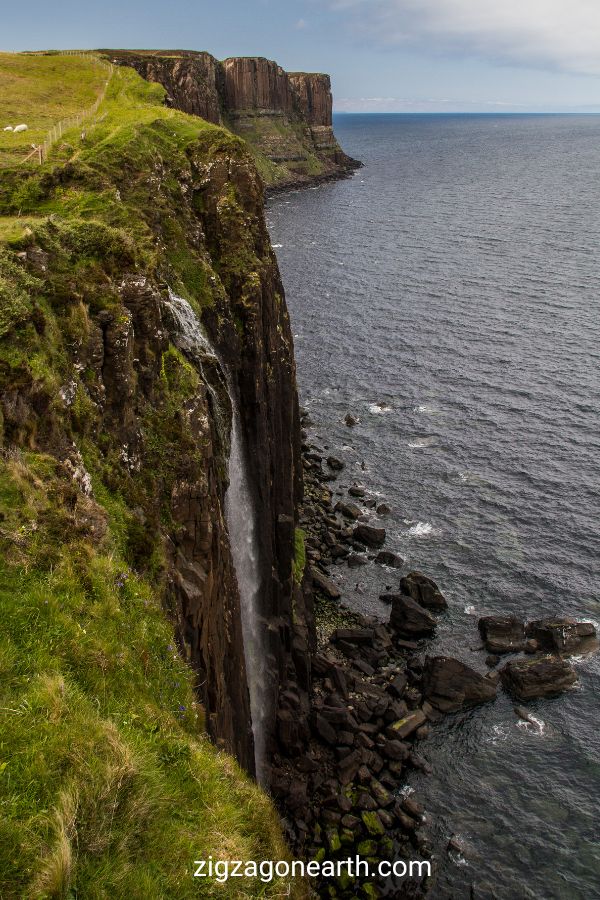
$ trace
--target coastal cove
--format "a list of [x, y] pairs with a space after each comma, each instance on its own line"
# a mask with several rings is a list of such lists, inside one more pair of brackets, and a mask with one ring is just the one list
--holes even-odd
[[[598, 323], [595, 292], [598, 233], [594, 186], [600, 174], [600, 119], [581, 116], [337, 116], [334, 125], [343, 149], [366, 165], [351, 179], [270, 199], [267, 214], [290, 309], [301, 397], [313, 423], [310, 440], [346, 464], [333, 486], [335, 504], [355, 481], [389, 505], [387, 549], [398, 552], [407, 565], [400, 573], [371, 565], [349, 569], [345, 563], [330, 570], [349, 607], [387, 622], [390, 609], [377, 598], [411, 568], [433, 576], [447, 598], [450, 610], [441, 617], [432, 650], [457, 656], [483, 673], [488, 671], [476, 622], [481, 615], [511, 613], [523, 619], [559, 614], [598, 622], [598, 544], [594, 523], [599, 497], [596, 460], [600, 423], [593, 399], [598, 393]], [[511, 701], [500, 691], [496, 702], [446, 719], [418, 749], [433, 768], [433, 775], [411, 774], [410, 784], [427, 810], [435, 850], [443, 865], [433, 897], [468, 897], [474, 882], [484, 897], [585, 898], [595, 895], [600, 867], [600, 850], [593, 829], [600, 675], [598, 655], [576, 662], [579, 687], [557, 699], [531, 702], [529, 710], [541, 726], [518, 719]], [[445, 853], [453, 834], [465, 851]], [[350, 429], [343, 421], [348, 412], [360, 421]]]

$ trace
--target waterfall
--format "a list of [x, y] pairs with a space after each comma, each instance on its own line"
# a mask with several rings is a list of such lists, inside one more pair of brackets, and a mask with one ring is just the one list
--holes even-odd
[[232, 412], [231, 432], [228, 441], [223, 441], [223, 448], [229, 448], [229, 484], [225, 499], [225, 512], [231, 550], [240, 598], [244, 652], [249, 691], [257, 780], [262, 783], [265, 763], [265, 718], [267, 714], [267, 687], [265, 629], [259, 612], [260, 564], [256, 536], [256, 517], [243, 440], [243, 433], [237, 393], [230, 374], [222, 363], [203, 330], [199, 320], [189, 303], [169, 290], [168, 297], [163, 303], [173, 342], [200, 371], [207, 386], [219, 432], [226, 418], [217, 390], [205, 373], [205, 367], [210, 367], [211, 374], [215, 371], [219, 386], [227, 390]]
[[265, 719], [267, 711], [266, 694], [266, 650], [264, 639], [264, 630], [259, 608], [260, 571], [256, 535], [255, 513], [242, 439], [241, 419], [237, 399], [231, 389], [233, 414], [229, 463], [229, 477], [230, 481], [225, 500], [225, 508], [231, 548], [242, 606], [242, 620], [246, 668], [249, 682], [250, 702], [255, 752], [256, 779], [262, 784], [265, 764]]

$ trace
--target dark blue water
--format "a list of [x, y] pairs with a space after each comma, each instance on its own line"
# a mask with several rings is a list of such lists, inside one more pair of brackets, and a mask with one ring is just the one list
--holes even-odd
[[[335, 129], [345, 150], [367, 164], [353, 179], [278, 197], [270, 202], [268, 212], [292, 316], [302, 400], [310, 407], [320, 442], [338, 450], [347, 462], [340, 490], [356, 479], [390, 503], [389, 546], [438, 580], [450, 602], [436, 644], [485, 672], [485, 653], [478, 649], [477, 616], [508, 611], [529, 618], [556, 612], [600, 620], [600, 410], [600, 118], [559, 116], [338, 116]], [[598, 656], [578, 662], [580, 688], [560, 698], [530, 704], [544, 730], [519, 723], [508, 698], [447, 720], [422, 747], [436, 770], [411, 782], [428, 809], [432, 836], [442, 864], [434, 898], [469, 898], [471, 884], [490, 884], [499, 898], [600, 898], [600, 665]], [[372, 565], [362, 570], [335, 569], [350, 606], [386, 617], [389, 611], [376, 599], [383, 586], [397, 586], [397, 575]], [[447, 856], [445, 848], [451, 834], [459, 834], [466, 846], [465, 858]], [[353, 430], [342, 423], [349, 410], [361, 419]]]

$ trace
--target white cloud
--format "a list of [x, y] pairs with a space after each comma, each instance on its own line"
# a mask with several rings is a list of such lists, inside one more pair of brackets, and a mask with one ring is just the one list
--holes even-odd
[[465, 55], [474, 55], [505, 63], [600, 75], [600, 0], [329, 0], [330, 6], [349, 17], [350, 24], [362, 35], [383, 45], [427, 47], [435, 52], [456, 52]]

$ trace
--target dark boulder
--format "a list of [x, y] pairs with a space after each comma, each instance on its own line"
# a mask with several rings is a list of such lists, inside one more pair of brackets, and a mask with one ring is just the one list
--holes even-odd
[[403, 559], [398, 554], [391, 551], [382, 550], [378, 552], [375, 558], [375, 562], [393, 568], [401, 568], [404, 563]]
[[562, 617], [550, 617], [530, 622], [526, 626], [527, 637], [536, 641], [541, 650], [557, 653], [561, 655], [571, 655], [589, 652], [598, 648], [596, 630], [593, 624], [589, 622], [578, 622], [572, 618]]
[[344, 420], [345, 424], [349, 427], [353, 427], [359, 423], [359, 419], [351, 414], [352, 413], [347, 413]]
[[480, 618], [478, 625], [487, 650], [493, 654], [501, 654], [521, 651], [525, 648], [526, 637], [524, 624], [511, 614], [504, 616], [488, 616]]
[[521, 659], [511, 660], [501, 670], [502, 683], [505, 690], [517, 699], [525, 700], [556, 695], [570, 688], [577, 680], [576, 672], [569, 664], [559, 657], [547, 655]]
[[435, 630], [437, 623], [431, 613], [410, 597], [401, 594], [393, 596], [390, 620], [390, 626], [396, 631], [409, 636], [423, 636], [431, 633]]
[[402, 578], [400, 582], [400, 588], [402, 592], [425, 607], [439, 610], [447, 608], [447, 603], [443, 595], [436, 584], [432, 579], [417, 571], [412, 571]]
[[341, 596], [341, 592], [335, 583], [316, 568], [311, 568], [311, 572], [313, 583], [316, 589], [330, 599], [339, 599]]
[[386, 536], [386, 532], [384, 528], [380, 528], [363, 523], [359, 523], [353, 531], [354, 538], [367, 546], [375, 548], [379, 548], [384, 544]]
[[351, 552], [347, 557], [347, 564], [349, 568], [357, 568], [368, 564], [368, 559], [364, 554], [360, 554], [355, 552]]
[[327, 463], [330, 469], [334, 471], [340, 471], [344, 468], [345, 464], [342, 460], [334, 456], [328, 456], [327, 459]]
[[443, 712], [453, 712], [465, 706], [486, 702], [496, 698], [496, 686], [491, 680], [486, 678], [459, 660], [444, 656], [440, 656], [426, 659], [423, 681], [423, 695], [431, 705]]
[[348, 490], [349, 495], [358, 498], [364, 498], [366, 494], [366, 489], [359, 485], [353, 484]]
[[362, 514], [360, 507], [353, 503], [347, 503], [342, 501], [338, 501], [334, 508], [336, 512], [338, 512], [345, 517], [352, 520], [357, 520]]

